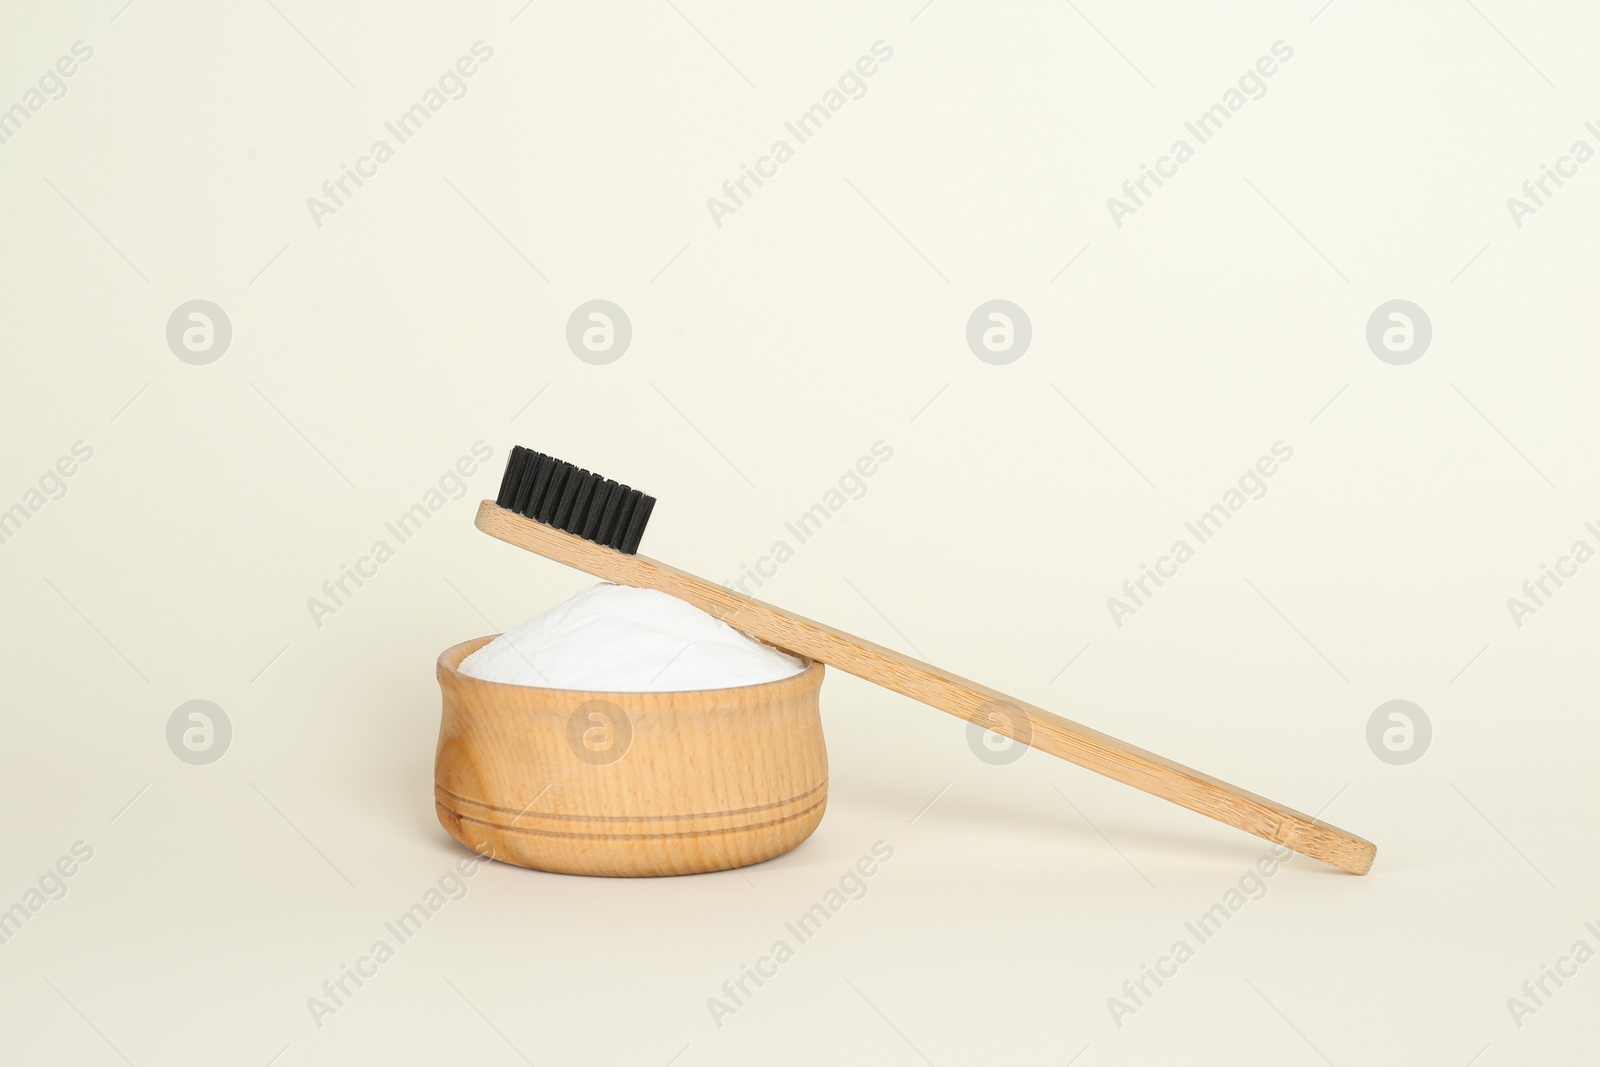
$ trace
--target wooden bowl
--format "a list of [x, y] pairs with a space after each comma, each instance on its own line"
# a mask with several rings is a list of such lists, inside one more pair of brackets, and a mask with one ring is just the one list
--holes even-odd
[[800, 674], [776, 682], [713, 690], [639, 693], [576, 691], [488, 682], [457, 671], [464, 658], [494, 638], [483, 637], [446, 649], [437, 662], [444, 709], [434, 769], [437, 817], [452, 837], [476, 852], [514, 864], [551, 872], [611, 876], [661, 876], [716, 871], [758, 863], [793, 849], [812, 833], [824, 814], [827, 792], [827, 761], [817, 699], [825, 667], [811, 660]]

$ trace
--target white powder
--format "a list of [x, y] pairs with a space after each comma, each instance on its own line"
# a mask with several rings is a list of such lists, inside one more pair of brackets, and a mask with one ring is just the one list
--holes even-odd
[[684, 601], [662, 592], [606, 583], [587, 589], [493, 640], [461, 661], [460, 672], [487, 681], [562, 689], [623, 692], [672, 691], [727, 688], [775, 681], [798, 674], [803, 668], [801, 660], [746, 635]]

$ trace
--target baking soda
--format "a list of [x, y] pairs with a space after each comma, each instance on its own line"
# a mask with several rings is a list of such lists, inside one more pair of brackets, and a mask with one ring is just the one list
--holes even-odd
[[458, 669], [466, 675], [493, 682], [576, 690], [630, 692], [716, 689], [765, 683], [793, 676], [805, 668], [801, 660], [742, 633], [684, 601], [660, 591], [603, 583], [581, 592], [506, 633], [465, 658]]

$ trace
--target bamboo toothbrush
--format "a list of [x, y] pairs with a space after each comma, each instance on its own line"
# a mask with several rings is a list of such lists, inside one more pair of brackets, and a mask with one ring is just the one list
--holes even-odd
[[650, 495], [517, 445], [510, 456], [497, 500], [481, 502], [476, 527], [492, 536], [613, 583], [662, 591], [685, 601], [766, 642], [819, 661], [985, 727], [997, 733], [1357, 875], [1369, 872], [1377, 849], [1373, 843], [1294, 810], [924, 662], [636, 554], [637, 548], [655, 501]]

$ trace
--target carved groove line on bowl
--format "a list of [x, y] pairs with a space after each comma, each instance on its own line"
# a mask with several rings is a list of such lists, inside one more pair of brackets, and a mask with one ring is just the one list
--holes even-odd
[[[487, 827], [495, 830], [547, 837], [588, 839], [612, 841], [631, 840], [661, 840], [679, 838], [703, 837], [713, 833], [745, 832], [778, 826], [804, 818], [825, 805], [827, 797], [821, 797], [803, 810], [779, 818], [757, 823], [669, 832], [622, 834], [602, 834], [540, 829], [498, 823], [463, 814], [438, 801], [436, 805], [457, 820]], [[629, 818], [607, 818], [583, 817], [583, 821], [592, 821], [625, 823], [637, 821]]]

